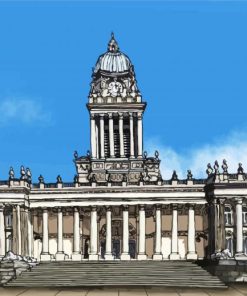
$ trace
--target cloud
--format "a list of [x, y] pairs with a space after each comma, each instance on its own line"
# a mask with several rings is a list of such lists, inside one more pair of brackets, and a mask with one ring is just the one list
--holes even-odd
[[147, 142], [147, 150], [149, 154], [155, 152], [153, 151], [158, 150], [160, 154], [161, 164], [161, 170], [163, 178], [170, 180], [173, 170], [176, 170], [179, 178], [186, 178], [187, 170], [191, 169], [192, 173], [195, 178], [206, 178], [206, 167], [208, 163], [214, 164], [217, 159], [221, 167], [222, 160], [226, 158], [228, 165], [228, 171], [231, 173], [237, 173], [238, 164], [240, 161], [247, 172], [247, 132], [231, 132], [228, 136], [208, 144], [203, 145], [200, 147], [188, 149], [182, 153], [177, 153], [174, 149], [159, 142], [159, 140], [151, 139]]
[[21, 123], [27, 125], [37, 124], [40, 125], [50, 125], [51, 121], [51, 113], [47, 112], [39, 101], [26, 98], [15, 98], [11, 97], [3, 100], [2, 103], [0, 100], [0, 125], [6, 125], [10, 124]]

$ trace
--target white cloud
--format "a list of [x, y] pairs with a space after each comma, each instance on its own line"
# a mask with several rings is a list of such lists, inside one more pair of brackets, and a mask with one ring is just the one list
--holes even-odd
[[10, 97], [0, 101], [0, 124], [3, 125], [15, 123], [31, 124], [48, 125], [51, 123], [51, 114], [45, 110], [39, 101], [29, 99], [20, 97], [14, 98]]
[[170, 180], [173, 170], [176, 170], [179, 178], [186, 178], [187, 170], [191, 169], [192, 173], [195, 178], [206, 178], [206, 169], [208, 162], [213, 166], [215, 160], [218, 160], [220, 167], [223, 159], [226, 159], [228, 164], [228, 171], [231, 173], [237, 173], [238, 164], [240, 161], [247, 172], [247, 132], [232, 132], [226, 137], [203, 146], [186, 150], [183, 154], [177, 152], [170, 147], [161, 144], [158, 140], [150, 139], [147, 143], [147, 150], [151, 155], [156, 150], [158, 150], [160, 154], [161, 164], [161, 170], [163, 178]]

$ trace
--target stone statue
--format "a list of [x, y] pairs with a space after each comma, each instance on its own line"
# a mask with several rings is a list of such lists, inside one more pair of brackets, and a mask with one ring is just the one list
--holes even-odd
[[9, 179], [12, 180], [14, 179], [15, 175], [13, 167], [10, 167], [9, 174]]
[[225, 174], [229, 173], [228, 172], [228, 167], [227, 162], [224, 158], [222, 166], [223, 172]]
[[187, 180], [192, 180], [193, 176], [191, 170], [187, 170]]
[[210, 163], [208, 163], [206, 172], [209, 177], [213, 172], [213, 170]]
[[174, 170], [172, 176], [171, 180], [178, 180], [178, 176], [177, 175], [176, 170]]
[[159, 160], [159, 153], [156, 149], [155, 154], [156, 161], [157, 160]]
[[58, 175], [57, 178], [57, 183], [62, 183], [62, 179], [60, 175]]
[[39, 183], [44, 183], [44, 179], [42, 175], [40, 173], [39, 179], [38, 177]]
[[237, 164], [239, 165], [238, 170], [237, 169], [238, 174], [243, 174], [244, 172], [244, 170], [242, 166], [242, 163]]
[[78, 183], [79, 181], [78, 175], [75, 175], [74, 178], [74, 183]]
[[26, 172], [24, 166], [22, 165], [20, 169], [21, 179], [22, 180], [26, 179]]
[[74, 151], [74, 159], [78, 159], [78, 152], [76, 151]]
[[215, 160], [214, 166], [215, 174], [219, 174], [219, 165], [217, 160]]
[[32, 179], [32, 175], [31, 172], [29, 168], [26, 168], [26, 173], [27, 179], [30, 183]]
[[87, 150], [87, 159], [90, 159], [91, 158], [91, 154], [89, 150]]
[[146, 160], [147, 156], [147, 151], [144, 151], [144, 157]]

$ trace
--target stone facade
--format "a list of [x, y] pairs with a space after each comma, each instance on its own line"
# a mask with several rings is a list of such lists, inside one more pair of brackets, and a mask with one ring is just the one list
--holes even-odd
[[55, 183], [46, 183], [41, 175], [38, 183], [32, 182], [31, 170], [21, 167], [20, 177], [16, 177], [14, 169], [10, 168], [8, 180], [0, 181], [0, 256], [4, 256], [6, 252], [11, 251], [18, 255], [34, 257], [39, 261], [88, 260], [194, 260], [207, 258], [211, 260], [221, 254], [223, 250], [228, 249], [226, 256], [228, 260], [246, 260], [247, 244], [247, 178], [240, 163], [237, 174], [228, 174], [226, 160], [222, 163], [222, 174], [216, 161], [213, 169], [209, 163], [207, 169], [208, 178], [195, 180], [190, 170], [185, 180], [179, 180], [175, 170], [170, 180], [163, 180], [160, 170], [159, 152], [155, 151], [153, 156], [148, 156], [143, 149], [143, 118], [146, 105], [138, 88], [133, 65], [128, 57], [120, 51], [113, 35], [106, 53], [100, 56], [93, 71], [91, 87], [87, 107], [90, 115], [91, 147], [86, 156], [79, 156], [75, 150], [74, 161], [77, 172], [73, 182], [65, 183], [59, 175]]

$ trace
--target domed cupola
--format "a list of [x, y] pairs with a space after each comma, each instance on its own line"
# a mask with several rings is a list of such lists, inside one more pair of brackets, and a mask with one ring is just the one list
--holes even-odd
[[117, 41], [116, 42], [113, 32], [111, 38], [111, 39], [108, 44], [108, 51], [99, 57], [99, 58], [94, 69], [94, 73], [96, 73], [99, 71], [107, 72], [112, 73], [121, 73], [121, 74], [130, 70], [131, 66], [132, 66], [129, 58], [123, 53], [119, 50], [119, 47]]
[[135, 78], [134, 67], [131, 62], [128, 56], [121, 52], [118, 45], [118, 44], [112, 32], [111, 38], [108, 44], [108, 48], [107, 52], [103, 54], [99, 57], [93, 70], [92, 77], [91, 88], [89, 96], [89, 103], [102, 103], [125, 102], [141, 102], [141, 96], [137, 86], [137, 83]]

